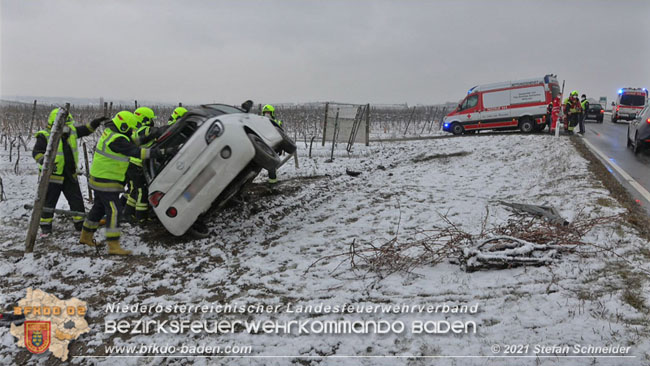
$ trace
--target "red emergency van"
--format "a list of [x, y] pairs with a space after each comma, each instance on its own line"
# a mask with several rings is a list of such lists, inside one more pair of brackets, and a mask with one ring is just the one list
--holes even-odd
[[561, 91], [556, 75], [549, 75], [539, 78], [503, 82], [476, 86], [470, 89], [466, 97], [461, 101], [456, 109], [444, 117], [443, 124], [443, 130], [458, 135], [469, 132], [485, 130], [519, 129], [525, 133], [543, 130], [547, 123], [547, 112], [548, 106]]

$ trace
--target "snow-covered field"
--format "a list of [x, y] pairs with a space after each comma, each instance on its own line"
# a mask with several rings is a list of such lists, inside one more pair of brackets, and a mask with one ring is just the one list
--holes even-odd
[[[37, 179], [35, 166], [23, 152], [22, 173], [16, 176], [4, 150], [0, 167], [7, 200], [0, 203], [0, 305], [9, 307], [25, 296], [26, 287], [38, 288], [64, 299], [76, 297], [89, 303], [88, 323], [93, 330], [72, 343], [69, 351], [72, 356], [106, 356], [106, 345], [172, 344], [251, 345], [253, 358], [71, 358], [72, 364], [238, 364], [441, 365], [650, 365], [650, 280], [650, 246], [622, 221], [596, 226], [582, 240], [613, 251], [587, 246], [572, 254], [565, 254], [549, 266], [466, 272], [453, 262], [415, 268], [411, 274], [396, 273], [380, 280], [362, 271], [352, 271], [343, 258], [317, 260], [348, 251], [352, 242], [381, 244], [396, 237], [401, 243], [413, 240], [427, 230], [443, 224], [443, 215], [466, 232], [479, 233], [489, 207], [488, 226], [503, 224], [512, 213], [498, 204], [498, 200], [553, 206], [568, 220], [606, 216], [625, 212], [592, 173], [568, 139], [541, 135], [506, 134], [356, 146], [349, 157], [341, 145], [329, 164], [329, 146], [315, 146], [311, 160], [304, 143], [299, 142], [300, 170], [290, 161], [279, 172], [280, 184], [270, 190], [263, 184], [265, 176], [260, 176], [246, 199], [210, 216], [211, 235], [208, 239], [174, 238], [157, 224], [141, 229], [129, 226], [123, 228], [124, 246], [137, 254], [129, 258], [109, 257], [77, 243], [78, 235], [67, 220], [57, 216], [54, 236], [36, 243], [34, 257], [22, 257], [25, 233], [30, 213], [22, 205], [33, 202]], [[474, 321], [478, 326], [475, 334], [418, 334], [411, 332], [379, 334], [204, 334], [117, 335], [104, 333], [106, 320], [171, 319], [204, 319], [303, 321], [345, 320], [432, 321]], [[296, 314], [284, 311], [268, 314], [106, 314], [105, 309], [108, 303], [135, 304], [238, 304], [299, 305], [383, 304], [416, 305], [479, 305], [475, 314], [427, 313]], [[562, 356], [535, 357], [531, 347], [578, 345], [630, 347], [629, 358], [566, 358]], [[59, 362], [48, 354], [37, 356], [17, 347], [7, 328], [0, 328], [0, 364]], [[490, 358], [478, 356], [503, 356], [504, 346], [530, 344], [528, 358]], [[357, 178], [346, 174], [346, 169], [363, 172]], [[61, 198], [58, 206], [66, 209], [65, 199]]]

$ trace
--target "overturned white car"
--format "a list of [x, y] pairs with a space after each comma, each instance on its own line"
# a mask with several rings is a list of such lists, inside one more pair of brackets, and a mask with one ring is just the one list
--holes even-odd
[[258, 175], [261, 169], [276, 169], [280, 163], [278, 152], [284, 151], [290, 154], [295, 153], [296, 145], [284, 132], [282, 128], [266, 117], [248, 113], [253, 102], [243, 103], [242, 109], [226, 105], [218, 104], [203, 105], [199, 108], [191, 109], [159, 138], [154, 146], [164, 149], [179, 148], [178, 153], [160, 160], [149, 160], [145, 165], [145, 175], [149, 185], [149, 201], [156, 215], [167, 230], [174, 235], [179, 236], [187, 232], [201, 214], [213, 207], [220, 207], [241, 190]]

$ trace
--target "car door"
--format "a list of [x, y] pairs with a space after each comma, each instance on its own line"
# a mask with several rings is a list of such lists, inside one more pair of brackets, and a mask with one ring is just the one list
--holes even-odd
[[463, 100], [457, 113], [459, 119], [465, 130], [474, 130], [478, 128], [480, 120], [479, 101], [479, 97], [478, 93], [469, 95]]
[[632, 120], [629, 124], [628, 133], [628, 139], [633, 142], [634, 142], [639, 125], [642, 120], [643, 116], [646, 115], [647, 109], [647, 105], [638, 116]]
[[481, 125], [483, 128], [496, 127], [502, 126], [503, 122], [511, 120], [511, 111], [508, 107], [510, 104], [510, 89], [504, 90], [487, 91], [482, 94], [483, 102], [483, 109], [481, 112]]

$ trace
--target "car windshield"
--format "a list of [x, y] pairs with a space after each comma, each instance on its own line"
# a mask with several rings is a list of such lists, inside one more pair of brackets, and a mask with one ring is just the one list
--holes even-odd
[[590, 108], [589, 106], [590, 109], [595, 109], [599, 110], [603, 108], [602, 107], [600, 104], [590, 104]]
[[622, 94], [620, 99], [620, 103], [621, 105], [632, 106], [643, 106], [645, 103], [645, 97], [644, 95], [624, 94]]

